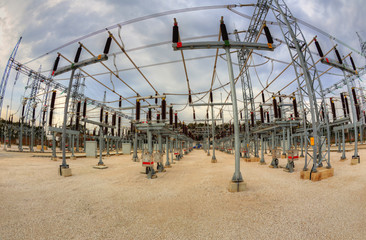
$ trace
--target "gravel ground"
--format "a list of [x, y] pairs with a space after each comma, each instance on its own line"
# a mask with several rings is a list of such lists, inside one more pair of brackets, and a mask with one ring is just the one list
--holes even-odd
[[[91, 158], [84, 158], [68, 161], [72, 169], [73, 176], [66, 178], [58, 176], [57, 172], [60, 161], [55, 162], [45, 158], [30, 157], [31, 153], [12, 153], [0, 152], [0, 239], [189, 239], [366, 239], [366, 163], [366, 149], [360, 150], [361, 164], [352, 166], [349, 161], [339, 162], [340, 153], [332, 153], [332, 164], [335, 169], [335, 176], [316, 183], [300, 179], [299, 173], [303, 165], [303, 159], [295, 162], [296, 171], [290, 174], [280, 169], [272, 169], [267, 166], [241, 161], [241, 171], [248, 188], [246, 192], [230, 193], [226, 189], [234, 171], [234, 155], [216, 152], [218, 163], [213, 164], [203, 150], [195, 150], [163, 173], [158, 173], [158, 179], [147, 180], [140, 163], [131, 162], [132, 156], [119, 156], [107, 157], [103, 160], [110, 168], [101, 170], [91, 168], [99, 160]], [[266, 163], [270, 164], [270, 157], [266, 155]], [[280, 164], [285, 164], [285, 160], [280, 160]], [[351, 157], [351, 153], [347, 153], [347, 157]]]

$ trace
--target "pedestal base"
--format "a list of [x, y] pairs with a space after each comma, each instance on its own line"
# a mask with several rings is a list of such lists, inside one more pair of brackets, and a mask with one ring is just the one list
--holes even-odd
[[286, 159], [287, 157], [287, 155], [286, 154], [282, 154], [281, 157], [281, 159]]
[[102, 165], [95, 165], [97, 166], [93, 166], [93, 168], [98, 169], [104, 169], [108, 168], [108, 166]]
[[52, 162], [53, 161], [57, 161], [58, 159], [58, 157], [51, 157]]
[[63, 177], [67, 177], [72, 176], [72, 173], [71, 168], [61, 168], [61, 174]]
[[345, 161], [349, 159], [345, 158], [342, 158], [341, 156], [340, 161]]
[[266, 165], [266, 162], [264, 160], [263, 162], [259, 162], [260, 165]]
[[[320, 180], [328, 178], [334, 176], [334, 168], [326, 169], [328, 168], [319, 167], [315, 173], [310, 171], [310, 170], [305, 171], [301, 171], [300, 174], [300, 178], [302, 179], [310, 179], [312, 182], [313, 181], [320, 181]], [[310, 174], [311, 175], [311, 179], [310, 178]]]
[[76, 156], [72, 156], [71, 155], [70, 160], [76, 160]]
[[165, 165], [164, 167], [167, 168], [171, 168], [173, 166], [169, 165]]
[[211, 163], [217, 163], [217, 159], [211, 159]]
[[243, 180], [243, 182], [235, 182], [231, 181], [229, 182], [228, 191], [231, 192], [241, 192], [247, 190], [246, 184]]
[[359, 156], [357, 157], [352, 157], [351, 161], [351, 165], [358, 165], [356, 164], [360, 163], [360, 157]]
[[260, 158], [258, 157], [252, 157], [248, 158], [244, 158], [244, 161], [247, 162], [259, 162], [260, 160]]

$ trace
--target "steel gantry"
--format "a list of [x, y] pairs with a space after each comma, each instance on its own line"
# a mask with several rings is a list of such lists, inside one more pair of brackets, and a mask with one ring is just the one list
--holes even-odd
[[[250, 116], [252, 116], [252, 121], [255, 121], [255, 106], [253, 94], [252, 83], [250, 76], [248, 65], [248, 62], [253, 50], [246, 48], [242, 48], [244, 49], [239, 49], [237, 54], [240, 73], [241, 87], [242, 85], [243, 102], [244, 122], [246, 131], [244, 131], [244, 136], [243, 140], [244, 144], [244, 157], [249, 159], [249, 151], [248, 147], [250, 142], [250, 131], [248, 131], [249, 127]], [[263, 22], [265, 19], [268, 12], [269, 7], [272, 1], [263, 0], [259, 0], [256, 5], [247, 31], [243, 41], [248, 43], [251, 42], [253, 43], [258, 41], [261, 32], [263, 28]], [[237, 42], [240, 42], [240, 38], [236, 29], [234, 32]], [[255, 157], [258, 157], [258, 147], [255, 143], [255, 152], [254, 150]]]
[[[303, 103], [304, 112], [302, 114], [305, 119], [307, 113], [310, 113], [311, 119], [311, 126], [309, 129], [306, 124], [304, 124], [305, 144], [305, 163], [304, 170], [307, 170], [309, 162], [313, 163], [311, 170], [313, 172], [317, 172], [317, 167], [322, 165], [324, 160], [327, 163], [327, 168], [331, 168], [329, 151], [331, 146], [329, 145], [330, 137], [328, 114], [326, 113], [324, 118], [320, 118], [320, 112], [323, 108], [325, 112], [327, 111], [321, 83], [318, 72], [316, 69], [314, 60], [311, 52], [307, 45], [305, 38], [297, 22], [289, 9], [283, 0], [273, 0], [271, 8], [283, 34], [286, 43], [291, 57], [299, 88], [300, 101]], [[327, 151], [324, 153], [321, 152], [322, 146], [326, 147]], [[311, 145], [313, 152], [308, 152], [308, 146]], [[324, 131], [328, 135], [324, 138], [322, 138]], [[313, 73], [309, 72], [311, 68], [313, 68]], [[302, 73], [298, 72], [301, 68]], [[304, 82], [306, 86], [302, 86]], [[310, 156], [310, 160], [306, 159]]]

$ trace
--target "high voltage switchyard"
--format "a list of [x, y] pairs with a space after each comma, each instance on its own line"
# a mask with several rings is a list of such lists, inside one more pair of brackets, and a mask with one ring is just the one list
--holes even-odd
[[[186, 161], [196, 169], [201, 169], [199, 185], [210, 185], [211, 179], [226, 179], [224, 185], [212, 183], [216, 192], [234, 192], [251, 195], [259, 185], [255, 180], [273, 174], [273, 188], [277, 179], [282, 178], [286, 185], [298, 180], [297, 186], [315, 194], [311, 189], [324, 182], [329, 183], [362, 166], [365, 139], [366, 107], [363, 77], [365, 73], [366, 42], [362, 33], [354, 29], [344, 29], [360, 41], [357, 49], [326, 32], [294, 16], [284, 0], [260, 0], [250, 3], [184, 8], [140, 17], [113, 25], [76, 39], [23, 62], [16, 59], [22, 48], [22, 38], [17, 42], [5, 67], [0, 86], [1, 147], [3, 153], [40, 158], [52, 166], [47, 174], [54, 179], [72, 179], [67, 184], [82, 177], [92, 178], [118, 170], [118, 174], [130, 176], [125, 185], [138, 183], [140, 188], [170, 177], [170, 184], [178, 184], [183, 175], [175, 170]], [[141, 39], [134, 46], [133, 25], [147, 24], [146, 28], [159, 28], [158, 37], [153, 41]], [[203, 13], [217, 21], [205, 21], [204, 17], [194, 25], [211, 30], [212, 35], [202, 35], [192, 30], [188, 17]], [[141, 64], [145, 53], [154, 54], [153, 63]], [[217, 15], [218, 10], [224, 11], [224, 15]], [[88, 166], [82, 165], [87, 160]], [[166, 36], [172, 37], [168, 42]]]

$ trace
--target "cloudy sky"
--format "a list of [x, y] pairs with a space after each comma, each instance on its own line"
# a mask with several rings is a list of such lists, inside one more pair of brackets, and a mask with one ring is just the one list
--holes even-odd
[[[216, 41], [218, 36], [201, 38], [208, 35], [217, 35], [219, 30], [219, 18], [223, 16], [229, 32], [246, 30], [250, 21], [225, 9], [207, 10], [191, 12], [177, 13], [126, 24], [128, 20], [166, 11], [192, 7], [231, 4], [238, 4], [239, 2], [212, 0], [195, 1], [181, 0], [174, 1], [142, 0], [129, 1], [123, 0], [88, 1], [84, 0], [14, 0], [0, 2], [0, 74], [2, 75], [11, 52], [19, 37], [24, 37], [15, 60], [24, 63], [32, 61], [26, 65], [37, 71], [40, 67], [43, 74], [48, 77], [58, 51], [72, 61], [78, 46], [76, 39], [118, 23], [122, 23], [120, 35], [127, 52], [153, 86], [160, 93], [187, 94], [186, 78], [180, 52], [173, 52], [170, 42], [173, 17], [177, 18], [180, 28], [181, 39], [201, 37], [192, 41]], [[366, 6], [363, 0], [286, 0], [287, 4], [294, 16], [322, 30], [339, 39], [355, 50], [361, 51], [356, 31], [366, 40], [365, 20]], [[213, 72], [215, 50], [184, 51], [191, 88], [194, 93], [209, 91]], [[106, 65], [115, 72], [117, 67], [119, 77], [133, 88], [142, 96], [155, 94], [154, 90], [133, 67], [131, 63], [116, 44], [112, 42], [111, 53], [116, 53], [115, 58], [111, 56]], [[250, 62], [250, 71], [255, 96], [261, 91], [262, 86], [274, 79], [287, 65], [255, 55]], [[11, 112], [18, 118], [21, 98], [30, 93], [25, 87], [28, 80], [27, 76], [21, 76], [15, 86], [13, 73], [9, 80], [1, 117], [5, 117], [6, 106], [11, 104]], [[107, 69], [99, 64], [84, 68], [90, 74], [107, 73], [94, 77], [124, 97], [129, 97], [137, 95], [115, 77], [108, 73]], [[80, 40], [94, 55], [102, 53], [108, 33], [104, 30], [102, 33]], [[181, 111], [180, 119], [192, 122], [192, 109], [183, 105], [187, 102], [187, 97], [182, 95], [168, 95], [167, 99], [168, 103], [179, 103], [174, 108]], [[308, 42], [317, 34], [325, 53], [338, 43], [313, 29], [300, 25]], [[85, 93], [90, 99], [102, 100], [106, 89], [87, 76]], [[228, 82], [227, 65], [225, 56], [218, 58], [214, 89]], [[273, 52], [256, 52], [273, 59], [289, 62], [289, 55], [286, 45], [275, 42], [279, 47]], [[294, 79], [294, 70], [289, 70], [278, 79], [265, 94], [269, 98], [272, 92], [276, 92], [289, 82]], [[327, 87], [341, 79], [342, 71], [332, 70], [333, 75], [325, 74], [322, 78], [323, 85]], [[229, 88], [225, 87], [213, 92], [216, 102], [226, 99]], [[270, 25], [270, 29], [274, 37], [281, 40], [283, 37], [278, 26]], [[354, 51], [353, 56], [358, 67], [365, 66], [365, 59]], [[254, 7], [243, 7], [234, 9], [248, 15], [252, 14]], [[205, 118], [206, 107], [196, 108], [197, 118]], [[341, 44], [338, 48], [342, 55], [346, 55], [353, 50]], [[107, 91], [107, 101], [112, 102], [118, 99], [118, 95]], [[236, 54], [232, 54], [235, 76], [239, 73]], [[66, 86], [68, 73], [55, 79]], [[296, 90], [297, 86], [293, 84], [281, 93], [289, 94]], [[198, 95], [193, 97], [194, 102], [201, 99], [207, 102], [207, 96]], [[110, 30], [120, 43], [118, 28]], [[232, 119], [230, 108], [226, 108], [225, 119]], [[241, 87], [238, 81], [237, 87], [239, 100], [242, 100]], [[89, 54], [84, 49], [80, 59], [90, 58]], [[50, 51], [72, 41], [73, 43], [54, 52]], [[273, 21], [274, 17], [270, 10], [266, 20]], [[58, 104], [62, 105], [64, 94], [59, 94]], [[62, 59], [59, 66], [67, 65], [66, 60]], [[319, 70], [326, 70], [326, 67], [319, 65]], [[117, 107], [119, 103], [109, 103], [113, 107]], [[259, 41], [265, 43], [266, 39], [262, 36]], [[256, 1], [247, 1], [242, 4], [252, 3]], [[45, 57], [33, 60], [47, 53]], [[131, 105], [124, 101], [123, 106]], [[238, 105], [242, 109], [242, 102]], [[158, 46], [151, 47], [152, 43]], [[234, 36], [229, 37], [235, 41]], [[330, 57], [335, 58], [331, 52]], [[56, 116], [61, 116], [59, 111]], [[316, 51], [312, 45], [312, 51]], [[257, 97], [256, 102], [261, 100]], [[220, 50], [220, 54], [225, 52]]]

